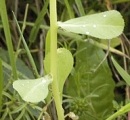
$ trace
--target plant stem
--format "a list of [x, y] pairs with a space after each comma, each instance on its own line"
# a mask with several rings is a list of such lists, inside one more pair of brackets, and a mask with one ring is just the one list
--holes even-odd
[[5, 2], [5, 0], [0, 0], [0, 11], [2, 22], [5, 35], [7, 46], [10, 60], [10, 64], [11, 62], [13, 76], [15, 80], [18, 78], [17, 74], [16, 63], [16, 59], [14, 55], [13, 46], [12, 44], [10, 31], [9, 24], [8, 20], [6, 7]]
[[50, 69], [52, 76], [53, 74], [52, 90], [54, 98], [55, 104], [56, 104], [56, 108], [58, 116], [58, 120], [64, 120], [64, 114], [61, 101], [60, 96], [58, 84], [57, 77], [57, 17], [56, 4], [56, 0], [50, 0], [50, 42], [51, 40], [50, 45]]
[[28, 47], [25, 40], [21, 30], [16, 18], [14, 13], [13, 11], [14, 18], [16, 22], [16, 24], [18, 28], [19, 32], [21, 36], [22, 41], [24, 45], [26, 51], [31, 64], [35, 75], [37, 78], [40, 77], [37, 70], [35, 63], [32, 56]]
[[82, 4], [81, 0], [75, 0], [77, 6], [80, 14], [80, 16], [84, 16], [85, 14], [84, 9], [82, 8], [84, 8]]
[[0, 58], [0, 111], [1, 113], [2, 103], [2, 97], [3, 85], [3, 71], [2, 64], [2, 60]]

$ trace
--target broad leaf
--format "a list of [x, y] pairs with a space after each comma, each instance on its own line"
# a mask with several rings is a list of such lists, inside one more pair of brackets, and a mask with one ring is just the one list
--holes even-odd
[[69, 20], [65, 22], [58, 22], [58, 26], [62, 28], [67, 31], [76, 33], [89, 35], [95, 37], [103, 39], [111, 39], [120, 35], [122, 32], [124, 28], [124, 21], [121, 15], [118, 11], [112, 10], [110, 11], [108, 11], [96, 14], [85, 16]]
[[[62, 93], [64, 84], [66, 79], [71, 71], [73, 66], [73, 59], [72, 55], [69, 50], [68, 50], [64, 48], [61, 48], [57, 49], [57, 75], [59, 87], [60, 93], [62, 98]], [[45, 58], [44, 63], [45, 69], [47, 73], [50, 73], [50, 54], [48, 54]]]
[[119, 64], [115, 61], [113, 57], [112, 56], [112, 61], [116, 69], [125, 81], [130, 87], [130, 76]]
[[105, 54], [102, 49], [98, 48], [99, 47], [94, 46], [88, 42], [79, 42], [77, 46], [77, 52], [80, 51], [76, 56], [75, 69], [69, 79], [68, 85], [66, 90], [67, 90], [68, 95], [69, 95], [75, 98], [74, 99], [78, 97], [78, 98], [85, 99], [86, 101], [87, 106], [86, 111], [80, 110], [81, 108], [77, 109], [77, 114], [80, 112], [83, 114], [78, 116], [81, 117], [78, 119], [83, 120], [87, 119], [86, 118], [89, 120], [104, 120], [108, 117], [107, 116], [111, 115], [113, 110], [113, 106], [112, 102], [114, 94], [114, 81], [113, 81], [111, 72], [108, 65], [107, 61], [106, 59], [100, 67], [99, 67], [97, 71], [93, 72], [93, 71], [99, 64], [103, 58], [104, 58]]
[[23, 100], [25, 100], [25, 101], [34, 103], [37, 102], [44, 101], [44, 100], [48, 94], [48, 86], [52, 81], [52, 77], [51, 75], [47, 75], [44, 77], [38, 78], [38, 79], [22, 80], [18, 80], [13, 83], [13, 88], [19, 93]]
[[[9, 58], [8, 51], [1, 49], [0, 50], [0, 57], [2, 61], [4, 78], [4, 85], [5, 85], [9, 84], [12, 79], [10, 76], [11, 76], [12, 72], [12, 67], [11, 67]], [[21, 59], [17, 58], [16, 63], [17, 68], [17, 72], [19, 79], [26, 79], [30, 78], [33, 79], [34, 77], [33, 73], [28, 67]], [[9, 86], [8, 89], [10, 92], [11, 93], [13, 94], [14, 90], [12, 86]]]

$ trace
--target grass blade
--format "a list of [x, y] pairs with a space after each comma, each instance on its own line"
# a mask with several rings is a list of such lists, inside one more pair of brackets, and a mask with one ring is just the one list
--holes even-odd
[[39, 75], [36, 67], [32, 56], [27, 45], [25, 40], [20, 29], [20, 27], [18, 23], [14, 14], [13, 12], [14, 18], [15, 20], [20, 34], [22, 39], [22, 41], [26, 50], [27, 54], [33, 69], [35, 75], [38, 79]]
[[129, 86], [130, 86], [130, 75], [117, 63], [113, 57], [112, 56], [112, 61], [115, 67], [118, 72]]
[[9, 54], [11, 64], [12, 68], [12, 70], [14, 77], [15, 81], [17, 78], [17, 73], [16, 66], [16, 62], [15, 58], [12, 44], [10, 31], [9, 27], [9, 23], [7, 15], [6, 5], [5, 4], [5, 0], [0, 0], [0, 11], [3, 27], [4, 31], [7, 44], [7, 46]]
[[82, 1], [80, 0], [75, 0], [77, 6], [80, 14], [80, 16], [84, 16], [85, 15], [84, 8], [82, 4]]
[[1, 112], [2, 100], [2, 96], [3, 84], [3, 75], [2, 62], [0, 58], [0, 110]]
[[36, 20], [36, 21], [31, 31], [29, 38], [30, 44], [34, 42], [35, 42], [38, 32], [40, 28], [40, 26], [43, 21], [43, 19], [47, 11], [48, 3], [49, 5], [49, 0], [47, 0], [45, 3], [45, 4], [42, 9]]

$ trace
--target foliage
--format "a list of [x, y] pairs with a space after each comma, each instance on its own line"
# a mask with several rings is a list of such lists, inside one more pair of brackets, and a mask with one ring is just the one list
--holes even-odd
[[124, 70], [123, 69], [114, 59], [113, 57], [112, 60], [115, 67], [119, 73], [128, 85], [130, 85], [130, 75]]
[[92, 15], [85, 16], [73, 19], [67, 21], [62, 23], [63, 22], [58, 22], [58, 25], [62, 28], [70, 32], [78, 33], [80, 34], [84, 34], [99, 38], [104, 39], [112, 39], [114, 37], [118, 36], [122, 33], [124, 26], [124, 22], [121, 15], [120, 14], [120, 13], [114, 10], [112, 10], [110, 11], [104, 12]]
[[[114, 83], [113, 81], [111, 72], [108, 66], [106, 59], [100, 67], [99, 69], [94, 72], [94, 70], [96, 67], [104, 57], [105, 55], [103, 51], [101, 49], [94, 46], [88, 42], [78, 42], [78, 46], [77, 51], [79, 51], [84, 48], [86, 48], [78, 54], [77, 53], [76, 59], [76, 63], [75, 69], [71, 76], [70, 75], [68, 86], [66, 90], [68, 94], [74, 97], [75, 98], [84, 98], [86, 102], [83, 106], [86, 106], [86, 110], [84, 114], [80, 108], [73, 108], [78, 111], [79, 110], [81, 114], [82, 113], [79, 117], [81, 120], [85, 118], [88, 118], [89, 120], [100, 119], [105, 119], [108, 115], [112, 114], [112, 103], [113, 97]], [[79, 115], [77, 111], [75, 114], [77, 114]], [[101, 103], [101, 104], [98, 103], [102, 102]]]
[[[62, 97], [63, 87], [66, 79], [71, 71], [73, 66], [73, 58], [70, 52], [68, 52], [70, 51], [64, 48], [60, 48], [58, 49], [57, 50], [57, 77], [58, 81], [59, 91], [61, 94], [61, 99]], [[50, 53], [48, 53], [45, 58], [44, 62], [46, 73], [50, 73], [50, 63], [49, 65], [50, 61]]]
[[28, 102], [34, 103], [42, 101], [45, 101], [43, 100], [47, 97], [48, 91], [48, 86], [52, 81], [52, 77], [49, 75], [47, 75], [47, 76], [36, 79], [30, 80], [18, 80], [13, 83], [13, 87], [17, 92], [18, 90], [18, 92], [22, 98], [24, 100]]
[[[45, 1], [38, 0], [34, 2], [33, 0], [28, 1], [30, 5], [25, 8], [26, 1], [18, 2], [15, 1], [11, 3], [8, 1], [0, 0], [0, 13], [1, 17], [0, 28], [0, 43], [1, 47], [0, 52], [0, 105], [0, 119], [4, 120], [8, 119], [13, 120], [13, 119], [17, 120], [21, 119], [24, 120], [57, 119], [61, 120], [65, 119], [82, 120], [86, 119], [91, 120], [109, 120], [117, 118], [120, 119], [127, 118], [127, 112], [129, 112], [129, 76], [125, 70], [129, 70], [129, 61], [125, 58], [129, 58], [129, 28], [129, 8], [127, 4], [128, 0], [114, 0], [112, 1], [108, 0], [102, 1], [92, 0], [43, 0]], [[126, 85], [126, 92], [121, 94], [117, 88], [125, 90]], [[117, 62], [109, 57], [108, 52], [115, 58]], [[119, 57], [113, 53], [123, 56], [123, 62]], [[125, 71], [121, 67], [124, 60]], [[110, 40], [106, 39], [111, 39], [111, 45], [108, 44]], [[124, 29], [125, 34], [120, 35], [123, 31]], [[124, 20], [126, 25], [125, 30], [124, 27]], [[122, 97], [121, 101], [117, 96]], [[118, 11], [112, 9], [112, 7], [117, 9]], [[22, 14], [24, 10], [26, 14]], [[104, 58], [108, 56], [108, 60]], [[63, 104], [64, 111], [63, 112], [62, 105]], [[107, 50], [106, 55], [104, 50]], [[122, 18], [122, 14], [125, 19]]]

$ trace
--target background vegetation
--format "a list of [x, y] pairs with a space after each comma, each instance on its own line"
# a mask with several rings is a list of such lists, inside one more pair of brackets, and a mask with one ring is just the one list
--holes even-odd
[[[88, 36], [70, 33], [68, 33], [62, 30], [58, 30], [58, 48], [63, 47], [69, 50], [72, 54], [74, 58], [74, 67], [66, 81], [63, 92], [63, 106], [66, 116], [67, 120], [71, 119], [75, 120], [79, 117], [79, 120], [85, 120], [86, 118], [89, 120], [104, 120], [106, 119], [123, 106], [129, 102], [130, 96], [130, 90], [129, 86], [125, 83], [123, 79], [119, 74], [114, 67], [110, 56], [114, 56], [118, 63], [130, 74], [130, 61], [125, 56], [130, 56], [130, 40], [129, 42], [130, 35], [129, 31], [130, 23], [129, 25], [130, 11], [130, 1], [128, 0], [61, 0], [57, 0], [57, 17], [58, 21], [66, 21], [66, 20], [82, 16], [114, 9], [119, 11], [122, 15], [125, 21], [125, 26], [124, 33], [119, 37], [114, 38], [111, 42], [111, 47], [115, 49], [113, 50], [110, 49], [109, 55], [99, 68], [94, 73], [93, 71], [100, 63], [105, 56], [108, 46], [107, 48], [108, 41], [106, 40], [99, 39]], [[49, 38], [50, 15], [49, 10], [49, 0], [6, 0], [6, 7], [8, 18], [9, 19], [5, 18], [9, 24], [9, 28], [2, 23], [3, 18], [0, 19], [0, 72], [0, 116], [1, 120], [33, 120], [42, 119], [49, 120], [49, 119], [56, 120], [57, 118], [54, 101], [47, 97], [46, 102], [47, 104], [41, 102], [37, 104], [28, 103], [22, 100], [18, 93], [13, 89], [12, 84], [16, 79], [31, 79], [37, 77], [38, 75], [34, 73], [34, 69], [32, 69], [30, 61], [28, 58], [26, 51], [20, 37], [17, 27], [16, 23], [13, 16], [12, 11], [14, 11], [16, 17], [20, 25], [23, 34], [29, 49], [33, 57], [38, 73], [43, 77], [46, 73], [44, 66], [43, 61], [47, 53], [47, 49], [45, 48], [46, 42]], [[130, 120], [130, 114], [129, 112], [126, 114], [121, 115], [123, 116], [118, 116], [117, 120], [123, 120], [127, 119]], [[4, 31], [10, 34], [7, 39]], [[73, 118], [70, 111], [77, 115]], [[16, 60], [16, 66], [12, 62]], [[89, 38], [91, 41], [84, 41]], [[1, 10], [4, 9], [0, 4]], [[14, 67], [14, 71], [12, 71], [12, 67]], [[10, 43], [7, 42], [11, 39]], [[2, 17], [2, 14], [7, 15], [1, 12]], [[11, 56], [12, 60], [9, 59]], [[17, 69], [17, 74], [15, 73]]]

